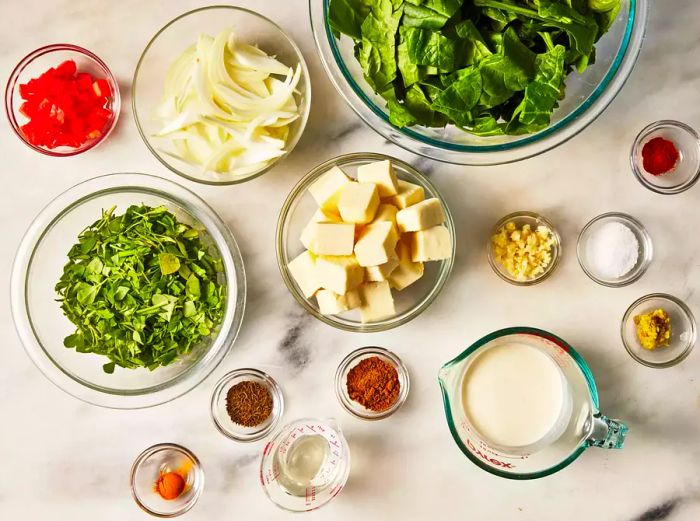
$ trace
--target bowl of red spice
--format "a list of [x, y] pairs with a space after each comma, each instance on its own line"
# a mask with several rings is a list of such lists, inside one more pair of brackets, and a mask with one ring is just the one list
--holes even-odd
[[120, 110], [120, 96], [117, 81], [105, 63], [89, 50], [70, 44], [54, 44], [39, 48], [23, 58], [12, 71], [5, 90], [5, 108], [11, 126], [20, 139], [31, 148], [46, 155], [58, 157], [76, 155], [95, 147], [106, 139], [116, 124]]
[[630, 159], [632, 169], [639, 182], [651, 191], [664, 195], [681, 193], [693, 186], [700, 177], [700, 138], [695, 130], [686, 124], [681, 122], [670, 120], [662, 120], [651, 124], [642, 130], [636, 138], [632, 147]]
[[250, 368], [242, 368], [230, 372], [223, 376], [216, 385], [211, 397], [211, 415], [217, 430], [229, 438], [241, 442], [250, 442], [260, 440], [269, 434], [276, 426], [283, 415], [284, 407], [284, 401], [281, 388], [274, 379], [262, 371]]
[[341, 404], [349, 413], [358, 418], [366, 420], [378, 420], [388, 417], [398, 410], [405, 401], [408, 395], [410, 386], [408, 370], [396, 354], [384, 348], [372, 346], [360, 348], [350, 353], [341, 363], [336, 371], [335, 382], [336, 394]]

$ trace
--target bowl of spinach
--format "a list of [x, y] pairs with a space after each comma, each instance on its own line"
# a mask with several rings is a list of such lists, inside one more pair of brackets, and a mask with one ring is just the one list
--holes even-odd
[[542, 153], [573, 137], [602, 113], [622, 87], [636, 62], [646, 27], [648, 0], [309, 0], [310, 15], [318, 51], [327, 72], [338, 91], [365, 122], [397, 145], [430, 158], [453, 163], [477, 165], [513, 162]]
[[242, 320], [246, 291], [243, 263], [236, 242], [226, 225], [204, 201], [180, 185], [157, 177], [140, 174], [115, 174], [99, 177], [74, 186], [51, 202], [32, 223], [18, 250], [12, 274], [12, 310], [16, 328], [30, 358], [49, 379], [65, 391], [89, 403], [114, 408], [140, 408], [167, 402], [194, 388], [223, 360], [235, 341]]

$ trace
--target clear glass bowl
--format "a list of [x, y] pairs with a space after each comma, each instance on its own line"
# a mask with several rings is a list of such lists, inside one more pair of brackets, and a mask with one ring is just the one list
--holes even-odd
[[360, 66], [354, 56], [353, 40], [344, 36], [337, 41], [327, 21], [329, 0], [308, 0], [312, 27], [318, 51], [326, 72], [340, 94], [357, 114], [371, 127], [387, 139], [407, 150], [434, 159], [457, 164], [482, 165], [509, 163], [538, 155], [559, 145], [576, 135], [597, 118], [611, 102], [621, 89], [632, 70], [640, 50], [645, 32], [649, 0], [623, 0], [620, 12], [609, 31], [596, 45], [596, 62], [582, 74], [572, 73], [566, 81], [566, 96], [554, 113], [550, 127], [534, 134], [519, 136], [475, 137], [452, 126], [442, 129], [415, 126], [399, 129], [389, 123], [384, 100], [374, 92], [364, 80]]
[[[684, 123], [671, 120], [661, 120], [646, 127], [639, 133], [634, 142], [630, 154], [630, 160], [632, 171], [639, 182], [648, 189], [659, 194], [669, 195], [681, 193], [695, 185], [700, 177], [700, 138], [695, 130]], [[652, 139], [659, 137], [664, 138], [673, 142], [678, 150], [680, 158], [674, 169], [668, 173], [656, 176], [648, 173], [643, 167], [642, 150], [645, 144]]]
[[[651, 237], [641, 222], [625, 213], [610, 212], [598, 216], [585, 225], [579, 236], [577, 244], [577, 255], [579, 264], [588, 277], [597, 283], [609, 287], [621, 287], [629, 285], [641, 278], [647, 270], [653, 258], [653, 243]], [[610, 279], [596, 273], [588, 254], [588, 248], [589, 242], [594, 233], [603, 225], [611, 222], [618, 222], [628, 227], [634, 234], [639, 244], [639, 255], [636, 265], [626, 274], [620, 278]]]
[[[621, 334], [623, 343], [630, 356], [642, 365], [653, 368], [666, 368], [678, 364], [688, 356], [694, 347], [697, 337], [696, 322], [691, 311], [683, 301], [671, 295], [660, 293], [645, 295], [633, 303], [624, 314], [621, 325]], [[664, 309], [669, 315], [671, 322], [671, 336], [669, 345], [651, 350], [643, 348], [638, 341], [634, 320], [635, 316], [653, 311], [660, 308]]]
[[[31, 224], [20, 245], [14, 263], [11, 282], [12, 313], [17, 331], [28, 355], [45, 376], [64, 391], [84, 401], [100, 406], [124, 409], [148, 407], [169, 401], [191, 390], [209, 375], [230, 351], [241, 325], [245, 305], [246, 287], [242, 258], [234, 238], [225, 224], [203, 200], [180, 185], [157, 177], [141, 174], [113, 174], [95, 178], [72, 187], [48, 204]], [[63, 339], [76, 329], [64, 315], [56, 298], [54, 286], [62, 274], [69, 250], [82, 230], [100, 217], [102, 210], [116, 205], [118, 214], [124, 212], [129, 205], [142, 203], [153, 206], [164, 205], [182, 221], [204, 231], [203, 240], [210, 245], [212, 254], [221, 258], [223, 267], [221, 281], [228, 288], [223, 320], [216, 331], [187, 356], [167, 366], [151, 371], [145, 368], [127, 369], [116, 367], [113, 374], [104, 373], [102, 366], [108, 358], [95, 354], [79, 353], [63, 346]]]
[[[171, 443], [162, 443], [150, 447], [139, 455], [132, 466], [130, 477], [130, 483], [132, 496], [139, 507], [147, 513], [156, 517], [165, 518], [176, 517], [190, 510], [196, 503], [202, 492], [204, 484], [204, 472], [198, 459], [193, 453], [184, 447]], [[186, 477], [183, 493], [175, 499], [169, 500], [164, 500], [156, 490], [154, 486], [160, 476], [168, 472], [177, 472]]]
[[[519, 211], [507, 215], [497, 222], [488, 238], [487, 247], [487, 256], [489, 264], [495, 273], [503, 280], [517, 286], [530, 286], [541, 282], [550, 276], [559, 264], [562, 248], [561, 238], [557, 230], [551, 222], [539, 214], [534, 212], [524, 211]], [[509, 222], [513, 222], [519, 229], [526, 224], [530, 224], [532, 230], [536, 230], [538, 226], [545, 226], [551, 231], [554, 241], [551, 251], [552, 260], [543, 272], [533, 278], [523, 280], [515, 278], [496, 260], [494, 247], [492, 241], [492, 237], [499, 230]]]
[[[390, 416], [400, 408], [408, 397], [410, 386], [409, 374], [407, 368], [396, 354], [385, 348], [372, 346], [357, 349], [349, 354], [340, 364], [335, 374], [335, 389], [337, 398], [345, 410], [355, 417], [365, 420], [378, 420]], [[363, 360], [371, 357], [377, 357], [394, 366], [398, 374], [400, 389], [396, 400], [388, 409], [381, 411], [374, 411], [367, 408], [350, 398], [347, 387], [347, 381], [348, 373], [359, 363]]]
[[[371, 153], [355, 153], [337, 157], [320, 164], [302, 178], [286, 199], [279, 216], [276, 237], [277, 260], [283, 280], [294, 297], [308, 312], [321, 321], [336, 328], [354, 332], [375, 332], [388, 330], [406, 323], [420, 314], [435, 300], [447, 281], [453, 267], [456, 248], [456, 238], [453, 218], [438, 190], [426, 177], [408, 164], [395, 158], [381, 154]], [[425, 199], [435, 197], [441, 200], [446, 218], [445, 225], [449, 230], [452, 242], [452, 254], [450, 258], [442, 261], [425, 263], [425, 271], [422, 278], [402, 291], [392, 291], [397, 314], [393, 317], [373, 323], [360, 323], [359, 311], [355, 310], [339, 315], [321, 315], [315, 300], [306, 298], [289, 271], [287, 264], [304, 250], [300, 238], [302, 231], [316, 210], [317, 205], [307, 190], [312, 183], [335, 165], [351, 177], [355, 177], [357, 168], [363, 164], [385, 160], [391, 161], [398, 178], [423, 187], [425, 192]]]
[[[241, 442], [250, 442], [260, 440], [269, 434], [278, 424], [283, 415], [284, 409], [284, 400], [282, 390], [274, 379], [262, 371], [250, 368], [245, 368], [232, 371], [223, 376], [216, 385], [212, 394], [211, 405], [211, 415], [217, 430], [229, 438]], [[233, 422], [227, 412], [227, 393], [231, 387], [243, 381], [253, 381], [263, 384], [269, 391], [273, 401], [273, 409], [268, 419], [258, 426], [252, 427], [246, 427]]]
[[[49, 156], [60, 157], [71, 156], [79, 154], [95, 147], [107, 138], [115, 126], [119, 116], [121, 105], [119, 87], [117, 81], [105, 63], [98, 57], [87, 49], [71, 44], [52, 44], [38, 49], [25, 56], [16, 66], [9, 77], [5, 93], [5, 108], [11, 127], [20, 139], [32, 149]], [[87, 141], [79, 147], [60, 146], [53, 149], [35, 145], [29, 142], [20, 127], [29, 120], [18, 111], [23, 101], [19, 93], [19, 85], [26, 83], [30, 80], [38, 77], [50, 68], [55, 67], [67, 60], [72, 60], [76, 63], [78, 72], [87, 72], [97, 79], [102, 78], [109, 83], [112, 94], [111, 104], [107, 107], [112, 111], [112, 116], [105, 124], [100, 137]]]
[[[300, 49], [274, 22], [252, 11], [237, 6], [217, 5], [196, 9], [182, 14], [161, 28], [146, 46], [137, 64], [132, 85], [132, 107], [137, 128], [147, 147], [162, 164], [173, 172], [192, 181], [213, 185], [229, 185], [245, 182], [261, 175], [268, 171], [281, 159], [289, 155], [301, 137], [308, 119], [311, 97], [311, 84], [308, 69]], [[154, 116], [154, 111], [161, 101], [166, 74], [171, 64], [182, 52], [195, 43], [200, 34], [216, 35], [219, 31], [233, 27], [240, 40], [257, 46], [268, 54], [276, 56], [281, 62], [291, 67], [301, 66], [302, 72], [298, 88], [297, 101], [301, 112], [300, 117], [291, 125], [286, 147], [286, 154], [268, 164], [264, 169], [242, 176], [203, 170], [173, 156], [176, 150], [170, 139], [155, 137], [162, 125]]]

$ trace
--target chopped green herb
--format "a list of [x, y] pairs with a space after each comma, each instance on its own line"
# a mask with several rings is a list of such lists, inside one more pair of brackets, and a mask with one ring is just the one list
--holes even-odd
[[417, 125], [439, 127], [451, 123], [473, 134], [483, 136], [534, 133], [548, 126], [553, 112], [564, 95], [566, 77], [575, 70], [582, 72], [595, 61], [595, 44], [610, 28], [621, 8], [621, 0], [330, 0], [328, 19], [335, 35], [345, 34], [355, 41], [355, 53], [367, 82], [386, 101], [390, 122], [398, 127]]
[[130, 368], [146, 367], [151, 370], [167, 365], [184, 355], [211, 333], [222, 320], [225, 303], [225, 286], [218, 281], [222, 262], [208, 252], [197, 230], [180, 222], [166, 207], [129, 206], [124, 215], [114, 215], [115, 207], [103, 212], [101, 218], [82, 232], [68, 254], [69, 260], [56, 287], [64, 314], [76, 327], [76, 331], [64, 339], [64, 345], [79, 352], [101, 354], [111, 360], [102, 367], [106, 373], [113, 373], [115, 366]]

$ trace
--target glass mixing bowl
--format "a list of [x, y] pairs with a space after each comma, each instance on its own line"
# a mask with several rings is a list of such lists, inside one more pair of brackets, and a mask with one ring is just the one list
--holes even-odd
[[[132, 107], [137, 128], [147, 147], [161, 163], [175, 173], [192, 181], [213, 185], [228, 185], [248, 181], [268, 171], [281, 159], [289, 155], [301, 137], [310, 112], [311, 84], [308, 69], [300, 49], [274, 22], [252, 11], [239, 7], [222, 5], [199, 8], [185, 13], [172, 20], [156, 33], [143, 51], [135, 70], [132, 86]], [[202, 171], [201, 167], [187, 163], [174, 156], [176, 149], [170, 139], [155, 137], [162, 125], [154, 116], [156, 109], [161, 102], [166, 74], [170, 66], [187, 48], [196, 43], [200, 34], [215, 35], [222, 30], [230, 28], [234, 30], [237, 39], [258, 47], [284, 64], [292, 67], [301, 66], [301, 78], [297, 88], [296, 100], [300, 111], [300, 117], [290, 125], [290, 131], [285, 148], [286, 154], [272, 161], [263, 169], [243, 175]]]
[[[30, 226], [19, 247], [13, 267], [11, 286], [12, 312], [18, 334], [30, 358], [49, 380], [66, 392], [84, 401], [100, 406], [124, 409], [148, 407], [172, 400], [192, 389], [214, 370], [231, 349], [241, 325], [245, 305], [246, 287], [243, 263], [236, 241], [225, 224], [204, 201], [180, 185], [154, 176], [130, 173], [101, 176], [74, 186], [49, 203]], [[141, 203], [153, 206], [164, 205], [183, 222], [203, 231], [203, 241], [210, 246], [211, 253], [222, 260], [221, 282], [226, 285], [227, 298], [222, 322], [211, 336], [194, 348], [190, 354], [171, 364], [154, 370], [116, 368], [113, 374], [104, 373], [102, 366], [108, 358], [95, 354], [79, 353], [63, 346], [63, 339], [76, 329], [62, 313], [54, 287], [62, 274], [69, 250], [82, 230], [100, 217], [102, 210], [117, 205], [116, 213], [123, 213], [129, 205]]]
[[338, 91], [355, 112], [372, 128], [389, 140], [407, 150], [434, 159], [451, 163], [470, 165], [485, 165], [509, 163], [538, 155], [563, 143], [579, 133], [597, 118], [620, 91], [633, 68], [640, 50], [645, 32], [649, 0], [622, 0], [622, 7], [610, 30], [596, 45], [596, 62], [582, 74], [572, 73], [566, 81], [566, 96], [554, 113], [549, 127], [534, 134], [513, 136], [476, 137], [453, 126], [434, 128], [415, 126], [399, 129], [389, 123], [384, 100], [371, 89], [364, 79], [361, 68], [354, 55], [353, 41], [346, 36], [336, 39], [327, 20], [329, 0], [309, 0], [310, 17], [317, 48], [325, 70]]
[[[354, 332], [375, 332], [388, 330], [408, 322], [424, 311], [435, 300], [447, 281], [453, 267], [456, 248], [456, 239], [454, 222], [448, 207], [435, 186], [422, 174], [405, 162], [389, 156], [373, 153], [356, 153], [336, 157], [316, 167], [297, 184], [287, 198], [282, 208], [278, 221], [276, 243], [278, 264], [284, 281], [294, 298], [312, 315], [323, 322], [337, 328]], [[325, 315], [321, 314], [315, 298], [306, 298], [288, 269], [289, 262], [305, 250], [299, 238], [318, 206], [308, 191], [310, 185], [334, 166], [338, 167], [351, 177], [355, 179], [357, 168], [364, 164], [384, 160], [390, 160], [398, 178], [423, 187], [426, 199], [435, 197], [441, 200], [446, 219], [444, 224], [449, 231], [452, 243], [452, 250], [450, 258], [440, 261], [424, 263], [425, 270], [422, 278], [401, 291], [391, 290], [395, 301], [396, 316], [376, 322], [366, 323], [360, 322], [359, 312], [354, 310], [338, 315]]]

